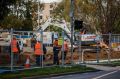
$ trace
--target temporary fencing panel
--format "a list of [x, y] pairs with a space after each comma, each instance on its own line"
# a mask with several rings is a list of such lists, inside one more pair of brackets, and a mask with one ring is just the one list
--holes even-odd
[[[118, 59], [120, 56], [118, 52], [120, 51], [120, 35], [118, 34], [104, 34], [100, 35], [92, 34], [81, 35], [78, 33], [74, 39], [74, 43], [73, 45], [74, 51], [72, 55], [71, 52], [71, 48], [70, 39], [68, 38], [66, 38], [66, 36], [64, 32], [60, 33], [62, 34], [61, 36], [57, 35], [58, 36], [53, 36], [53, 33], [40, 31], [16, 31], [13, 30], [9, 31], [0, 31], [0, 71], [1, 73], [1, 69], [9, 70], [13, 71], [14, 70], [28, 69], [31, 68], [48, 66], [53, 64], [54, 63], [53, 59], [54, 60], [56, 54], [55, 53], [53, 50], [53, 41], [56, 39], [58, 39], [58, 43], [59, 49], [58, 57], [59, 65], [61, 65], [63, 66], [67, 64], [70, 64], [72, 60], [76, 65], [76, 63], [79, 64], [86, 62], [93, 62], [93, 60], [98, 63], [102, 60], [106, 60], [109, 62], [111, 61], [109, 60], [116, 58]], [[34, 54], [36, 41], [41, 41], [42, 45], [42, 50], [47, 50], [47, 52], [44, 52], [42, 56], [36, 57], [35, 54]], [[19, 49], [19, 53], [17, 54], [13, 54], [15, 53], [11, 52], [11, 41], [13, 37], [17, 37], [16, 38], [18, 42]], [[66, 39], [68, 39], [68, 41], [69, 50], [65, 55], [64, 50], [64, 41]], [[38, 61], [42, 65], [36, 65]], [[47, 49], [43, 49], [43, 43], [46, 48]], [[63, 58], [66, 56], [66, 59]], [[47, 45], [47, 44], [51, 44], [51, 45]], [[58, 34], [57, 32], [56, 34]]]
[[120, 35], [116, 34], [114, 34], [110, 37], [112, 37], [111, 40], [111, 46], [114, 51], [120, 51]]
[[10, 39], [11, 37], [10, 32], [6, 31], [0, 31], [0, 73], [6, 71], [6, 70], [10, 70], [11, 62], [11, 54], [10, 51], [11, 53], [10, 46]]
[[[43, 32], [41, 31], [16, 31], [10, 30], [12, 31], [1, 31], [0, 34], [0, 70], [4, 68], [3, 67], [8, 70], [12, 70], [11, 71], [19, 69], [25, 69], [26, 64], [27, 64], [31, 65], [29, 66], [30, 68], [35, 67], [36, 67], [35, 63], [36, 65], [36, 61], [34, 53], [34, 46], [36, 42], [37, 41], [41, 41], [41, 42], [43, 46]], [[18, 43], [19, 53], [13, 53], [11, 47], [11, 41], [13, 37], [16, 37]], [[36, 66], [39, 67], [43, 67], [43, 56], [40, 56], [41, 61], [41, 65], [40, 66]]]
[[[77, 59], [75, 61], [78, 63], [88, 63], [92, 62], [97, 63], [95, 62], [99, 63], [100, 60], [105, 59], [109, 60], [110, 59], [110, 55], [108, 53], [109, 52], [107, 48], [106, 49], [107, 45], [109, 49], [110, 38], [109, 34], [105, 35], [107, 34], [103, 35], [93, 34], [82, 34], [82, 35], [78, 33], [77, 33], [76, 37], [77, 41], [76, 39], [75, 44], [76, 45], [78, 46], [77, 50], [78, 48], [77, 52], [74, 53], [74, 59]], [[102, 49], [105, 48], [104, 50], [106, 55], [108, 56], [105, 57], [101, 55], [104, 55], [100, 53], [102, 52], [101, 49]], [[104, 47], [101, 47], [102, 46]], [[107, 54], [106, 52], [107, 51]]]
[[[97, 35], [93, 34], [89, 35], [91, 34], [86, 34], [82, 35], [78, 34], [77, 36], [76, 34], [77, 40], [75, 41], [75, 45], [79, 46], [78, 47], [78, 52], [76, 53], [78, 53], [76, 57], [75, 53], [77, 52], [74, 53], [74, 57], [78, 58], [76, 59], [80, 58], [79, 59], [77, 63], [83, 62], [81, 63], [86, 62], [87, 64], [87, 62], [91, 63], [89, 62], [96, 62], [94, 63], [98, 62], [97, 63], [100, 61], [101, 62], [108, 61], [109, 64], [111, 60], [114, 59], [118, 59], [120, 57], [119, 53], [120, 49], [119, 51], [120, 47], [120, 35], [118, 34], [101, 34]], [[95, 47], [95, 49], [97, 50], [93, 51]], [[96, 52], [96, 53], [93, 52], [97, 51]], [[93, 35], [95, 36], [92, 36]], [[86, 40], [83, 40], [84, 39]], [[95, 60], [97, 61], [94, 61]]]
[[[10, 71], [17, 70], [22, 70], [27, 68], [27, 69], [31, 68], [40, 67], [48, 66], [53, 64], [54, 55], [53, 50], [53, 46], [50, 46], [46, 45], [46, 43], [53, 44], [54, 37], [53, 39], [52, 36], [53, 33], [46, 33], [48, 32], [43, 33], [42, 31], [17, 31], [11, 30], [8, 32], [9, 31], [2, 32], [1, 30], [0, 35], [0, 64], [1, 70], [3, 67], [7, 67], [4, 69], [12, 70]], [[65, 50], [63, 48], [64, 35], [60, 36], [57, 36], [59, 40], [60, 37], [61, 39], [61, 45], [59, 45], [59, 49], [58, 58], [60, 66], [62, 63], [62, 65], [67, 64], [64, 62], [70, 63], [70, 51], [67, 53], [66, 60], [64, 60], [64, 54], [61, 52]], [[45, 52], [43, 56], [41, 56], [40, 55], [40, 60], [38, 60], [39, 58], [39, 56], [37, 59], [34, 53], [34, 49], [36, 41], [41, 41], [46, 47], [47, 52]], [[10, 46], [13, 37], [16, 37], [18, 44], [19, 49], [19, 53], [18, 54], [14, 54], [11, 49], [11, 44]], [[41, 65], [36, 65], [36, 60], [42, 62], [41, 63]], [[7, 37], [5, 37], [5, 34], [7, 34]], [[42, 44], [42, 48], [43, 50], [43, 46]], [[4, 35], [2, 34], [5, 33]]]

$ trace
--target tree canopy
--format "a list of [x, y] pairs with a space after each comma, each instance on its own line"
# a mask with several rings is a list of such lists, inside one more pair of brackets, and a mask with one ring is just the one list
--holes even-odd
[[[74, 19], [81, 20], [83, 21], [85, 28], [86, 28], [92, 32], [94, 32], [99, 33], [97, 32], [104, 33], [110, 33], [108, 32], [115, 33], [119, 33], [120, 29], [120, 0], [74, 0]], [[26, 30], [32, 30], [34, 26], [35, 28], [37, 25], [37, 20], [38, 18], [36, 13], [38, 8], [37, 5], [39, 4], [36, 2], [32, 2], [35, 0], [0, 0], [0, 28], [6, 29], [15, 28], [13, 29]], [[67, 22], [70, 22], [70, 0], [64, 0], [54, 9], [53, 13], [53, 17], [55, 18], [62, 19], [64, 18]], [[43, 4], [40, 4], [40, 10], [44, 9], [43, 8]]]
[[[33, 26], [36, 27], [37, 25], [37, 19], [36, 15], [37, 17], [36, 13], [38, 9], [38, 3], [36, 2], [32, 2], [35, 0], [0, 0], [0, 7], [1, 5], [0, 10], [1, 10], [0, 13], [1, 18], [0, 19], [0, 28], [4, 29], [8, 29], [12, 28], [16, 30], [33, 30]], [[40, 8], [39, 9], [43, 8], [42, 7], [42, 4], [40, 4]]]
[[[15, 2], [18, 0], [0, 0], [0, 18], [1, 16], [0, 21], [4, 19], [5, 15], [6, 17], [7, 15], [10, 11], [10, 9], [8, 8], [12, 5], [16, 3]], [[8, 6], [9, 6], [9, 7], [8, 7]]]
[[[80, 20], [84, 21], [84, 23], [87, 29], [89, 28], [91, 32], [92, 31], [98, 33], [98, 32], [103, 33], [110, 33], [108, 32], [115, 33], [119, 33], [120, 29], [119, 27], [120, 27], [120, 1], [118, 0], [74, 0], [74, 18]], [[70, 21], [70, 15], [69, 17], [70, 11], [70, 0], [63, 0], [63, 3], [62, 1], [55, 10], [53, 15], [61, 15], [59, 14], [64, 15], [59, 18], [63, 17], [66, 21]], [[62, 11], [64, 12], [61, 12]]]

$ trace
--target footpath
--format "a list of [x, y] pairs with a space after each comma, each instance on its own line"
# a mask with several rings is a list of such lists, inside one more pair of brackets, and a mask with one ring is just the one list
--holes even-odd
[[119, 70], [120, 68], [120, 66], [116, 66], [114, 67], [108, 66], [96, 65], [85, 65], [88, 67], [94, 68], [98, 70], [108, 71]]

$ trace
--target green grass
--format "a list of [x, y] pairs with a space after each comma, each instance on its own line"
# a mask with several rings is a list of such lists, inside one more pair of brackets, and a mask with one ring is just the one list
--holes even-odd
[[80, 73], [84, 72], [93, 71], [96, 69], [85, 67], [86, 66], [82, 66], [76, 65], [78, 66], [66, 67], [57, 67], [59, 66], [54, 67], [40, 68], [26, 70], [15, 72], [14, 73], [0, 74], [0, 79], [21, 79], [25, 77], [40, 76], [45, 76], [59, 74], [67, 73], [74, 72], [82, 72]]
[[120, 61], [113, 61], [110, 63], [116, 66], [120, 66]]
[[115, 67], [116, 66], [120, 66], [120, 61], [111, 61], [110, 63], [106, 62], [103, 62], [99, 64], [105, 66], [110, 66]]

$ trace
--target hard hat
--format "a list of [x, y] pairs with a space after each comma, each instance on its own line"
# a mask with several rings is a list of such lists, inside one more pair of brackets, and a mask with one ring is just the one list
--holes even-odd
[[64, 40], [67, 40], [69, 38], [65, 37], [64, 36]]

